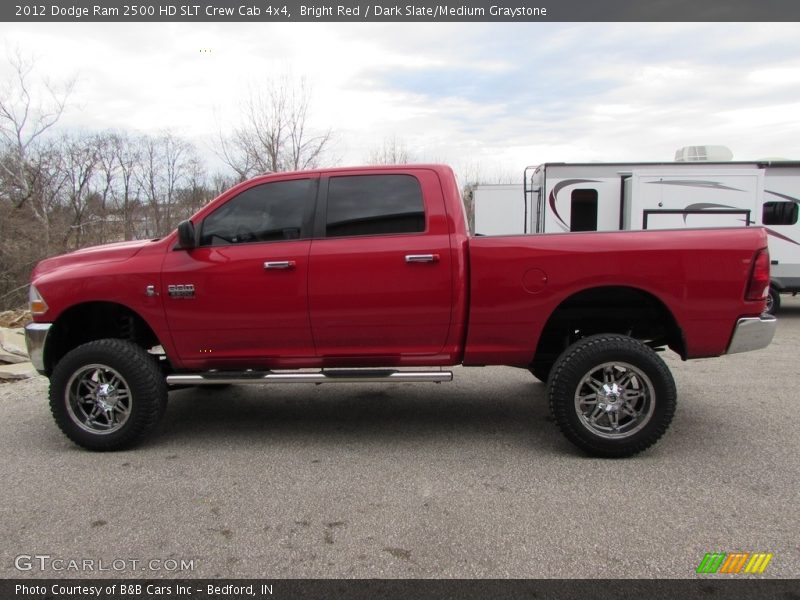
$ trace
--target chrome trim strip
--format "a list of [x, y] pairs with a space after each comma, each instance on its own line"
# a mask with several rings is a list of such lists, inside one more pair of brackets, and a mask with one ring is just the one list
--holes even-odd
[[734, 330], [731, 342], [727, 351], [727, 354], [746, 352], [761, 349], [767, 347], [771, 342], [774, 336], [777, 325], [777, 319], [770, 315], [761, 315], [761, 317], [739, 319]]
[[25, 326], [25, 335], [28, 354], [31, 362], [36, 370], [42, 375], [46, 375], [44, 360], [44, 351], [48, 334], [52, 325], [51, 323], [31, 323]]
[[168, 385], [194, 385], [247, 384], [284, 383], [378, 383], [401, 382], [448, 382], [453, 380], [453, 373], [448, 371], [424, 371], [420, 372], [402, 371], [394, 371], [381, 375], [371, 372], [362, 376], [356, 370], [343, 374], [329, 375], [324, 372], [313, 372], [279, 373], [267, 372], [249, 377], [239, 377], [209, 376], [201, 374], [187, 374], [169, 375], [166, 379]]

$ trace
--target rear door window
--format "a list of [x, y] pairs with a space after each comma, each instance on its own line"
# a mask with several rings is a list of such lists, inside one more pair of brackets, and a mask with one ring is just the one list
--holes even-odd
[[414, 176], [397, 174], [373, 175], [332, 177], [329, 179], [325, 233], [327, 237], [334, 237], [417, 233], [425, 231], [425, 214], [421, 188], [418, 180]]

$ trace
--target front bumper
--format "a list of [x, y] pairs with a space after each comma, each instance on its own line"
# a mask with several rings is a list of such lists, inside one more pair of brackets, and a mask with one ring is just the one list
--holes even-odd
[[25, 328], [26, 344], [30, 360], [36, 370], [43, 375], [47, 375], [45, 370], [44, 353], [45, 346], [48, 334], [52, 325], [51, 323], [30, 323]]
[[767, 347], [771, 342], [775, 333], [777, 323], [777, 319], [770, 315], [761, 315], [760, 317], [748, 318], [740, 318], [735, 327], [732, 339], [726, 354], [745, 352], [761, 349]]

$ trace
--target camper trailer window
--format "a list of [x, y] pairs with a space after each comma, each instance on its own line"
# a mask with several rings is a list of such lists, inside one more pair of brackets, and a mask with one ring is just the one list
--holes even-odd
[[798, 219], [798, 204], [794, 202], [784, 201], [777, 201], [775, 202], [765, 202], [763, 206], [762, 221], [763, 225], [793, 225], [797, 223]]
[[571, 210], [570, 229], [573, 232], [586, 231], [597, 231], [598, 201], [598, 192], [594, 189], [577, 189], [572, 191], [571, 198]]

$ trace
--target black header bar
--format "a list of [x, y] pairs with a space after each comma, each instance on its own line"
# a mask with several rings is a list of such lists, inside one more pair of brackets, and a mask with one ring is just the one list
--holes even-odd
[[426, 600], [451, 599], [468, 600], [530, 600], [534, 598], [557, 598], [561, 600], [642, 600], [704, 599], [753, 600], [797, 597], [798, 580], [720, 579], [712, 576], [683, 580], [365, 580], [139, 580], [89, 579], [40, 580], [32, 579], [0, 580], [0, 596], [5, 600], [82, 600], [90, 598], [101, 600], [131, 600], [145, 598], [152, 600], [171, 600], [182, 598], [189, 600], [233, 599], [267, 600]]
[[177, 0], [170, 1], [134, 0], [54, 0], [31, 1], [0, 2], [0, 20], [7, 22], [249, 22], [437, 22], [693, 22], [800, 21], [800, 2], [781, 0], [575, 0], [390, 0]]

